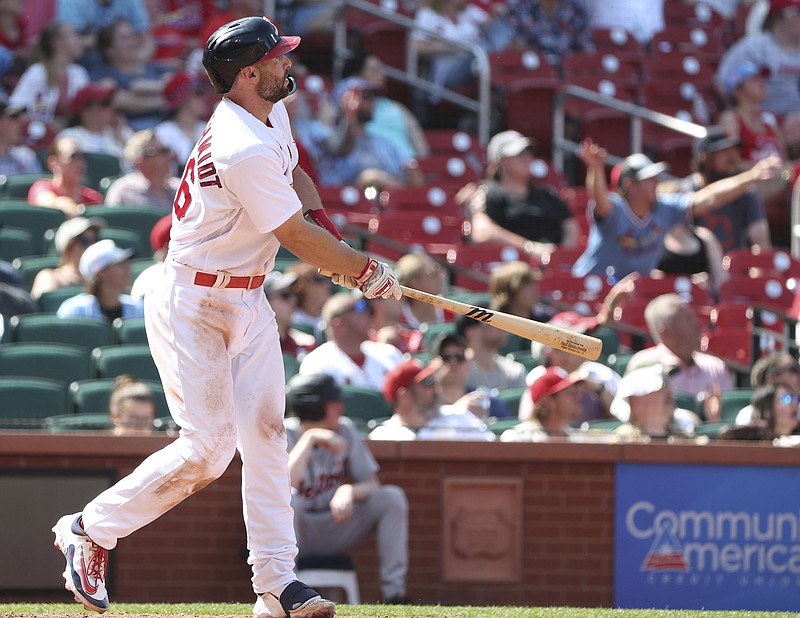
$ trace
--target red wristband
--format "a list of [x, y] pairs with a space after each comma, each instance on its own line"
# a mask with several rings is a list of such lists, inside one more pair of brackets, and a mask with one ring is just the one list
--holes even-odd
[[370, 277], [374, 274], [378, 267], [378, 262], [374, 259], [369, 258], [362, 272], [356, 279], [357, 283], [360, 285], [368, 281]]
[[324, 209], [309, 209], [304, 214], [304, 216], [308, 221], [313, 223], [329, 232], [340, 241], [344, 240], [341, 234], [335, 225], [327, 215]]

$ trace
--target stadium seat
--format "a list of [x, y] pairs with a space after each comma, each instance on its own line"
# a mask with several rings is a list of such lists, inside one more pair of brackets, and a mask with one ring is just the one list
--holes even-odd
[[410, 251], [395, 249], [387, 243], [381, 243], [381, 237], [410, 248], [416, 246], [424, 248], [430, 243], [447, 243], [454, 244], [461, 239], [463, 218], [451, 216], [439, 216], [429, 211], [409, 211], [395, 212], [387, 212], [379, 218], [374, 220], [374, 226], [369, 227], [371, 233], [366, 239], [367, 244], [366, 249], [394, 259]]
[[737, 371], [749, 370], [753, 363], [752, 338], [748, 331], [740, 329], [725, 329], [721, 328], [705, 334], [701, 338], [700, 351], [720, 357]]
[[0, 227], [0, 259], [11, 263], [17, 257], [35, 254], [37, 246], [34, 240], [32, 233], [26, 229], [10, 227]]
[[362, 41], [365, 54], [374, 54], [386, 65], [400, 69], [404, 69], [406, 56], [407, 36], [405, 28], [392, 22], [384, 21], [379, 21], [364, 26], [361, 30]]
[[381, 393], [371, 389], [342, 384], [341, 388], [342, 394], [342, 398], [345, 408], [344, 414], [353, 421], [358, 424], [366, 424], [367, 421], [374, 418], [388, 416], [392, 413], [388, 404]]
[[98, 239], [110, 239], [114, 241], [117, 246], [126, 249], [133, 249], [133, 258], [151, 258], [153, 254], [152, 248], [149, 241], [149, 231], [147, 235], [130, 229], [108, 227], [99, 230]]
[[349, 185], [329, 187], [322, 186], [318, 187], [319, 194], [325, 208], [335, 211], [351, 212], [355, 212], [367, 214], [374, 214], [378, 212], [378, 205], [373, 201], [366, 198], [363, 193], [357, 187]]
[[432, 185], [427, 186], [395, 188], [380, 192], [379, 203], [384, 211], [398, 211], [411, 210], [419, 212], [427, 210], [443, 215], [459, 216], [463, 214], [464, 210], [463, 206], [456, 204], [453, 198], [452, 192], [448, 192], [440, 186]]
[[66, 286], [42, 293], [37, 301], [40, 309], [43, 313], [53, 313], [57, 312], [59, 308], [64, 301], [85, 291], [83, 286], [77, 285], [72, 286]]
[[598, 54], [611, 53], [622, 60], [627, 62], [640, 63], [643, 57], [647, 56], [647, 48], [623, 28], [614, 27], [612, 28], [592, 28], [592, 39], [594, 43]]
[[719, 302], [728, 301], [747, 302], [781, 312], [787, 311], [792, 304], [795, 294], [787, 288], [783, 279], [768, 276], [763, 277], [732, 276], [721, 284], [718, 293]]
[[744, 276], [757, 278], [767, 276], [785, 280], [789, 278], [800, 278], [800, 262], [787, 251], [782, 249], [771, 249], [741, 248], [729, 250], [723, 257], [722, 265], [724, 270], [728, 271], [730, 275], [735, 277]]
[[113, 155], [102, 153], [85, 151], [84, 155], [87, 164], [86, 169], [86, 173], [83, 180], [83, 184], [97, 190], [100, 190], [100, 183], [103, 178], [113, 176], [119, 176], [122, 172], [119, 158]]
[[78, 415], [70, 414], [64, 414], [47, 417], [43, 423], [43, 428], [53, 433], [59, 433], [69, 431], [103, 431], [113, 429], [113, 425], [109, 413], [101, 413], [99, 414], [82, 414]]
[[725, 46], [724, 35], [724, 30], [705, 27], [695, 25], [688, 28], [685, 22], [680, 24], [669, 24], [660, 32], [655, 34], [650, 43], [651, 48], [661, 53], [670, 53], [675, 52], [691, 54], [711, 63], [718, 63], [724, 51]]
[[45, 178], [52, 178], [52, 173], [33, 173], [29, 174], [19, 174], [10, 176], [0, 175], [0, 197], [7, 199], [27, 199], [30, 187], [38, 180]]
[[147, 338], [145, 330], [144, 318], [129, 318], [125, 319], [117, 318], [112, 323], [112, 330], [115, 342], [121, 344], [148, 344]]
[[64, 413], [66, 406], [66, 397], [67, 389], [66, 384], [60, 381], [33, 377], [22, 377], [0, 376], [0, 400], [2, 404], [0, 415], [0, 428], [9, 429], [23, 429], [40, 428], [47, 417]]
[[101, 378], [114, 378], [123, 374], [129, 374], [140, 380], [150, 380], [159, 381], [159, 376], [148, 346], [140, 344], [121, 344], [95, 348], [92, 352], [92, 365], [94, 377]]
[[4, 227], [26, 229], [32, 234], [33, 246], [31, 253], [18, 255], [28, 255], [43, 254], [45, 249], [44, 238], [45, 232], [50, 229], [57, 229], [65, 219], [65, 213], [59, 209], [33, 206], [26, 202], [14, 200], [14, 201], [5, 200], [0, 203], [0, 225]]
[[[69, 386], [66, 410], [68, 414], [77, 415], [108, 414], [109, 408], [109, 403], [115, 380], [114, 378], [105, 378], [101, 379], [91, 379], [72, 382]], [[169, 417], [169, 412], [164, 395], [163, 387], [160, 382], [152, 380], [140, 380], [152, 390], [156, 405], [156, 418]]]
[[295, 355], [283, 352], [285, 353], [282, 354], [284, 371], [285, 380], [287, 381], [299, 372], [300, 361], [298, 359]]
[[574, 277], [569, 272], [547, 271], [539, 283], [542, 297], [552, 302], [557, 306], [566, 306], [577, 311], [587, 313], [595, 313], [598, 309], [611, 286], [607, 282], [604, 277], [591, 273], [583, 277]]
[[62, 381], [66, 385], [73, 381], [89, 378], [90, 360], [89, 351], [83, 347], [65, 344], [48, 343], [25, 343], [8, 343], [0, 346], [0, 375], [7, 376], [29, 376]]
[[465, 157], [470, 153], [475, 156], [480, 163], [484, 164], [485, 153], [476, 135], [461, 130], [445, 129], [426, 129], [425, 135], [431, 154], [442, 155], [450, 155], [458, 153]]
[[433, 154], [418, 159], [418, 164], [428, 183], [450, 185], [481, 181], [483, 177], [483, 170], [472, 165], [459, 153], [443, 154]]
[[170, 212], [154, 207], [116, 205], [114, 206], [95, 205], [86, 208], [85, 216], [102, 218], [108, 227], [122, 229], [131, 230], [145, 237], [148, 241], [153, 225]]
[[80, 346], [89, 350], [96, 347], [110, 345], [114, 342], [111, 329], [108, 323], [104, 321], [85, 318], [58, 318], [53, 314], [42, 313], [13, 316], [9, 322], [9, 341], [13, 342], [30, 343], [37, 342]]
[[511, 387], [498, 390], [497, 397], [507, 408], [511, 417], [508, 421], [516, 419], [518, 422], [518, 413], [520, 400], [527, 390], [527, 386], [521, 387]]
[[711, 293], [692, 282], [688, 276], [682, 275], [665, 275], [657, 278], [642, 276], [635, 282], [634, 295], [637, 300], [650, 300], [664, 294], [676, 293], [694, 306], [712, 306], [716, 303]]
[[569, 274], [573, 266], [584, 250], [581, 248], [570, 248], [558, 247], [550, 252], [545, 252], [540, 259], [540, 264], [543, 269], [552, 273], [558, 272], [564, 274]]
[[489, 55], [492, 85], [502, 90], [506, 89], [515, 82], [522, 79], [533, 79], [542, 80], [542, 84], [548, 84], [555, 88], [561, 79], [555, 67], [549, 63], [538, 53], [532, 50], [518, 50], [510, 49], [503, 52], [495, 52]]
[[719, 394], [720, 404], [720, 421], [733, 422], [741, 409], [749, 405], [754, 391], [752, 388], [740, 388], [735, 390], [724, 391]]
[[553, 128], [554, 97], [562, 82], [557, 78], [536, 78], [527, 77], [516, 79], [507, 86], [505, 103], [506, 121], [508, 129], [516, 130], [526, 136], [536, 140], [538, 152], [550, 152], [552, 146]]
[[12, 265], [20, 274], [26, 286], [27, 290], [30, 290], [36, 276], [42, 269], [55, 268], [59, 265], [60, 260], [59, 256], [53, 255], [40, 255], [23, 256], [17, 257], [12, 261]]
[[420, 325], [419, 329], [423, 336], [423, 349], [430, 351], [432, 348], [433, 344], [440, 334], [444, 332], [450, 334], [456, 334], [456, 323], [451, 321], [452, 322], [429, 322], [431, 323], [425, 322]]

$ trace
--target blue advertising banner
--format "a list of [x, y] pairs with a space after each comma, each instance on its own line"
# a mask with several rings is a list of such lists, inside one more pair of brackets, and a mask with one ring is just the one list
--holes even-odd
[[614, 607], [630, 608], [789, 611], [800, 611], [800, 467], [693, 466], [621, 463], [616, 472]]

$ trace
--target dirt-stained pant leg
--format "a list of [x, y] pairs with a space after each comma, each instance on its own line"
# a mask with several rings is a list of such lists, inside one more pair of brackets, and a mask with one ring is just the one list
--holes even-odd
[[293, 525], [293, 512], [290, 505], [291, 493], [286, 436], [283, 421], [285, 402], [283, 360], [273, 311], [269, 307], [261, 290], [256, 294], [244, 297], [244, 309], [252, 312], [252, 321], [238, 348], [232, 348], [232, 370], [235, 377], [234, 392], [238, 441], [237, 445], [243, 462], [242, 485], [245, 524], [247, 529], [247, 545], [250, 551], [249, 563], [253, 566], [253, 587], [257, 594], [281, 589], [293, 580], [294, 559], [297, 553]]

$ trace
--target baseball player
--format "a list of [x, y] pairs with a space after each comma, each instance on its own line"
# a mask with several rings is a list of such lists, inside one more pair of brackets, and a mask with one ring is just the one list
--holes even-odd
[[408, 563], [408, 503], [403, 489], [393, 485], [382, 485], [377, 476], [378, 464], [349, 420], [342, 417], [344, 408], [340, 389], [333, 377], [323, 373], [295, 375], [287, 384], [287, 410], [292, 416], [284, 421], [288, 440], [289, 464], [298, 548], [301, 555], [327, 555], [347, 553], [367, 539], [372, 532], [376, 531], [382, 593], [385, 603], [409, 604], [405, 586]]
[[[295, 541], [283, 414], [285, 405], [283, 364], [274, 314], [260, 287], [272, 267], [280, 243], [306, 262], [334, 273], [333, 281], [351, 288], [359, 287], [367, 298], [402, 296], [393, 270], [338, 241], [309, 176], [297, 166], [297, 152], [283, 100], [296, 87], [286, 55], [300, 43], [299, 37], [282, 37], [275, 26], [264, 17], [246, 17], [226, 24], [213, 33], [205, 45], [202, 62], [212, 84], [223, 97], [188, 160], [174, 202], [171, 238], [163, 276], [146, 297], [146, 331], [172, 415], [182, 430], [174, 443], [147, 458], [136, 470], [90, 502], [81, 513], [64, 516], [54, 525], [55, 544], [66, 556], [66, 587], [85, 608], [103, 613], [108, 607], [105, 579], [107, 554], [123, 538], [149, 523], [223, 474], [238, 449], [243, 465], [243, 503], [253, 587], [257, 595], [254, 617], [330, 618], [336, 606], [294, 578]], [[305, 218], [330, 225], [326, 231]]]

